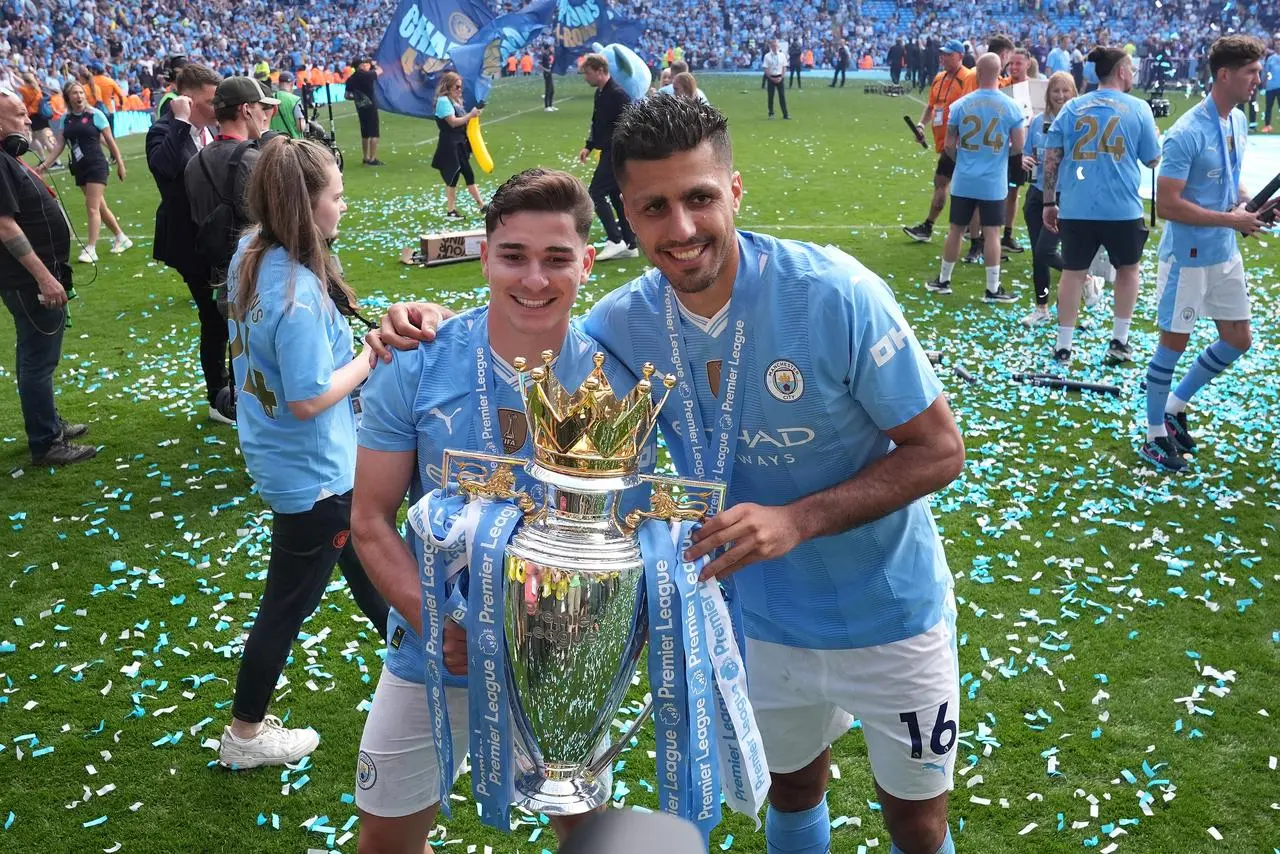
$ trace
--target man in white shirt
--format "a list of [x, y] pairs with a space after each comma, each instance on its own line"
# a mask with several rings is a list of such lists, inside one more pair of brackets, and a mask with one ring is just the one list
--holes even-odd
[[764, 56], [763, 67], [768, 93], [768, 115], [771, 120], [774, 116], [774, 98], [776, 92], [784, 120], [789, 119], [783, 83], [788, 63], [786, 57], [780, 50], [777, 40], [771, 40], [769, 52]]

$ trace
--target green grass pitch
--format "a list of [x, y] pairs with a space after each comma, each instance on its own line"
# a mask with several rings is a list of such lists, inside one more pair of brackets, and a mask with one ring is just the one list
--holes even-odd
[[[1139, 364], [1113, 370], [1099, 364], [1109, 333], [1109, 298], [1094, 309], [1077, 345], [1076, 376], [1121, 384], [1120, 398], [1070, 395], [1011, 382], [1013, 371], [1047, 369], [1051, 332], [1017, 325], [1032, 301], [1028, 253], [1005, 264], [1005, 281], [1024, 299], [1015, 306], [984, 306], [981, 268], [959, 267], [952, 297], [931, 297], [921, 285], [936, 272], [941, 233], [926, 247], [900, 233], [924, 214], [933, 162], [909, 137], [900, 117], [920, 104], [828, 87], [823, 77], [788, 95], [793, 120], [768, 122], [757, 78], [708, 76], [701, 85], [729, 117], [746, 190], [740, 226], [840, 246], [889, 281], [922, 343], [977, 375], [973, 386], [941, 371], [967, 441], [967, 471], [933, 500], [958, 596], [962, 711], [951, 825], [963, 852], [1267, 852], [1280, 845], [1280, 736], [1280, 612], [1276, 611], [1280, 363], [1276, 355], [1276, 237], [1264, 235], [1245, 246], [1255, 300], [1255, 349], [1197, 399], [1193, 419], [1203, 448], [1187, 474], [1171, 479], [1138, 460], [1143, 365], [1153, 349], [1154, 239], [1150, 242], [1133, 338]], [[0, 323], [0, 597], [0, 852], [302, 852], [310, 848], [355, 851], [354, 765], [366, 704], [381, 666], [377, 638], [338, 579], [305, 628], [271, 710], [321, 732], [322, 743], [303, 769], [230, 773], [202, 741], [216, 739], [227, 719], [240, 646], [260, 596], [268, 546], [264, 507], [243, 470], [234, 431], [207, 421], [196, 355], [196, 316], [179, 277], [149, 259], [156, 193], [142, 158], [142, 137], [123, 139], [130, 180], [110, 185], [108, 199], [139, 246], [120, 257], [100, 247], [101, 273], [77, 264], [78, 291], [57, 382], [65, 416], [91, 422], [97, 460], [57, 472], [29, 464], [15, 391], [12, 323]], [[437, 132], [432, 121], [383, 116], [382, 169], [358, 166], [355, 119], [344, 104], [338, 118], [350, 205], [339, 246], [347, 275], [371, 312], [397, 298], [428, 298], [462, 309], [485, 299], [478, 264], [411, 270], [397, 258], [422, 232], [447, 229], [439, 178], [429, 165]], [[483, 132], [499, 168], [481, 181], [486, 193], [511, 172], [539, 164], [590, 175], [574, 161], [588, 125], [592, 93], [579, 79], [560, 79], [559, 113], [541, 111], [541, 80], [506, 81], [495, 90]], [[890, 843], [874, 801], [862, 738], [855, 730], [836, 744], [830, 795], [834, 852], [887, 851]], [[434, 837], [448, 851], [540, 852], [555, 847], [551, 832], [527, 816], [509, 837], [480, 827], [463, 778], [455, 789], [455, 818]], [[654, 808], [652, 740], [642, 739], [622, 757], [626, 804]], [[713, 851], [765, 852], [764, 839], [744, 817], [729, 816], [712, 836]], [[642, 261], [602, 262], [580, 298], [580, 310], [643, 269]], [[63, 171], [56, 177], [75, 226], [83, 233], [83, 199]], [[1211, 340], [1204, 326], [1191, 347]]]

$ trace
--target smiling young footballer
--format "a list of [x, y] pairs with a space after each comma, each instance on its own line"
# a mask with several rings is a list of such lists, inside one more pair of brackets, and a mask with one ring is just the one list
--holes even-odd
[[734, 575], [744, 611], [750, 693], [772, 777], [766, 835], [769, 852], [826, 852], [831, 830], [825, 800], [831, 743], [860, 718], [883, 812], [897, 851], [925, 854], [953, 851], [945, 815], [955, 753], [959, 698], [950, 574], [926, 497], [960, 475], [964, 447], [939, 383], [884, 281], [839, 250], [734, 230], [744, 184], [734, 168], [726, 118], [698, 101], [658, 96], [631, 105], [618, 124], [613, 145], [614, 167], [638, 241], [656, 268], [606, 297], [590, 312], [585, 329], [630, 367], [650, 360], [680, 380], [659, 420], [681, 475], [727, 481], [729, 507], [703, 526], [691, 557], [728, 546], [704, 571], [704, 577]]
[[[1187, 465], [1182, 455], [1194, 451], [1195, 443], [1189, 432], [1185, 409], [1192, 396], [1242, 356], [1251, 346], [1250, 304], [1242, 256], [1237, 245], [1237, 232], [1249, 237], [1264, 225], [1257, 213], [1245, 210], [1248, 195], [1239, 181], [1249, 121], [1234, 105], [1251, 100], [1258, 85], [1266, 48], [1259, 40], [1244, 36], [1225, 36], [1212, 43], [1208, 61], [1214, 81], [1212, 92], [1196, 107], [1184, 113], [1165, 136], [1157, 186], [1157, 207], [1166, 224], [1159, 248], [1157, 311], [1160, 343], [1148, 366], [1146, 398], [1147, 434], [1140, 456], [1167, 470], [1179, 471]], [[1171, 394], [1173, 373], [1199, 317], [1213, 318], [1219, 337], [1204, 350]]]
[[[556, 352], [555, 373], [564, 386], [575, 389], [593, 369], [592, 355], [601, 348], [568, 322], [578, 290], [591, 273], [595, 251], [586, 243], [594, 211], [586, 190], [576, 177], [560, 172], [532, 168], [511, 178], [493, 196], [486, 215], [487, 243], [482, 246], [482, 269], [490, 289], [489, 305], [459, 315], [440, 327], [435, 343], [396, 353], [393, 362], [376, 366], [362, 393], [363, 419], [359, 435], [352, 527], [357, 548], [392, 609], [388, 624], [388, 653], [362, 737], [356, 778], [361, 854], [421, 854], [436, 818], [442, 772], [456, 778], [469, 734], [466, 678], [451, 680], [446, 692], [455, 768], [439, 768], [426, 690], [421, 630], [421, 599], [416, 538], [409, 528], [409, 542], [400, 536], [395, 519], [407, 492], [412, 503], [441, 484], [440, 462], [446, 448], [532, 457], [524, 407], [512, 361], [521, 355], [534, 364], [543, 350]], [[447, 620], [444, 645], [445, 665], [455, 675], [466, 671], [466, 648], [462, 627]], [[520, 469], [516, 476], [523, 490], [537, 486]], [[572, 820], [552, 819], [557, 833], [567, 832]]]

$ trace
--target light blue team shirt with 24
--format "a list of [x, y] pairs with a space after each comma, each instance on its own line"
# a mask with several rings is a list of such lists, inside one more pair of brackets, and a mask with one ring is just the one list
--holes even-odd
[[1045, 149], [1062, 149], [1056, 189], [1060, 218], [1069, 220], [1130, 221], [1141, 218], [1144, 212], [1139, 190], [1142, 175], [1140, 164], [1154, 162], [1160, 155], [1159, 132], [1148, 104], [1129, 94], [1110, 89], [1099, 89], [1067, 101], [1052, 123], [1045, 144]]
[[[850, 256], [833, 249], [745, 232], [738, 232], [739, 265], [731, 302], [716, 318], [696, 318], [681, 306], [656, 268], [602, 299], [587, 316], [586, 332], [631, 370], [650, 361], [663, 373], [675, 372], [667, 316], [682, 340], [683, 387], [678, 386], [660, 413], [660, 424], [675, 466], [683, 477], [700, 477], [683, 431], [689, 428], [686, 406], [697, 405], [711, 467], [723, 444], [716, 438], [734, 404], [741, 412], [728, 478], [727, 507], [746, 502], [781, 506], [845, 481], [891, 452], [888, 431], [924, 412], [941, 394], [940, 384], [886, 284]], [[748, 636], [768, 642], [814, 649], [849, 649], [892, 643], [927, 631], [944, 617], [952, 581], [927, 499], [921, 498], [891, 513], [841, 533], [804, 542], [782, 557], [749, 565], [734, 575]]]
[[997, 90], [979, 89], [961, 98], [950, 107], [948, 125], [956, 129], [959, 137], [956, 150], [956, 164], [951, 185], [952, 196], [989, 201], [1004, 200], [1009, 192], [1008, 172], [1011, 149], [1010, 133], [1024, 123], [1022, 108], [1009, 96]]
[[[1240, 178], [1247, 137], [1247, 118], [1239, 109], [1233, 109], [1226, 118], [1221, 117], [1211, 98], [1207, 98], [1198, 106], [1182, 114], [1164, 137], [1158, 177], [1185, 181], [1181, 196], [1203, 208], [1221, 212], [1233, 209], [1238, 203]], [[1167, 219], [1159, 245], [1159, 258], [1173, 260], [1181, 266], [1194, 267], [1222, 264], [1232, 259], [1239, 251], [1235, 230], [1225, 227], [1190, 225]]]
[[[257, 275], [256, 294], [243, 323], [228, 319], [237, 392], [237, 425], [242, 454], [265, 502], [280, 514], [309, 511], [320, 497], [348, 493], [354, 486], [356, 427], [355, 412], [350, 397], [304, 420], [293, 415], [286, 402], [310, 400], [329, 391], [333, 373], [355, 357], [351, 330], [318, 278], [306, 267], [293, 261], [283, 247], [267, 249]], [[245, 237], [229, 265], [228, 297], [233, 303], [239, 288], [239, 264], [249, 238]]]

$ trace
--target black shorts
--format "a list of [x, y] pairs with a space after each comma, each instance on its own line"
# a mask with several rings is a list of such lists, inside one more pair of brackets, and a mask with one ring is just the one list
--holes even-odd
[[945, 152], [940, 154], [935, 171], [935, 175], [944, 177], [949, 180], [953, 176], [956, 165], [955, 160]]
[[1111, 265], [1117, 268], [1131, 266], [1139, 263], [1149, 232], [1142, 217], [1132, 220], [1076, 220], [1060, 219], [1059, 226], [1062, 246], [1063, 268], [1068, 271], [1081, 271], [1089, 269], [1100, 247], [1106, 248]]
[[38, 113], [34, 114], [29, 114], [32, 132], [37, 132], [51, 128], [50, 119], [46, 118]]
[[380, 134], [380, 126], [378, 108], [375, 106], [357, 108], [357, 112], [360, 130], [361, 139], [379, 138]]
[[966, 227], [970, 224], [975, 210], [979, 215], [979, 221], [982, 227], [998, 227], [1004, 225], [1005, 200], [980, 200], [958, 196], [952, 194], [949, 218], [951, 224]]
[[76, 186], [83, 187], [87, 184], [92, 183], [105, 185], [109, 183], [110, 166], [105, 158], [93, 158], [80, 161], [72, 166], [71, 171], [75, 178]]
[[1011, 188], [1016, 188], [1024, 186], [1027, 182], [1027, 175], [1022, 166], [1022, 155], [1011, 155], [1008, 164], [1008, 183]]

